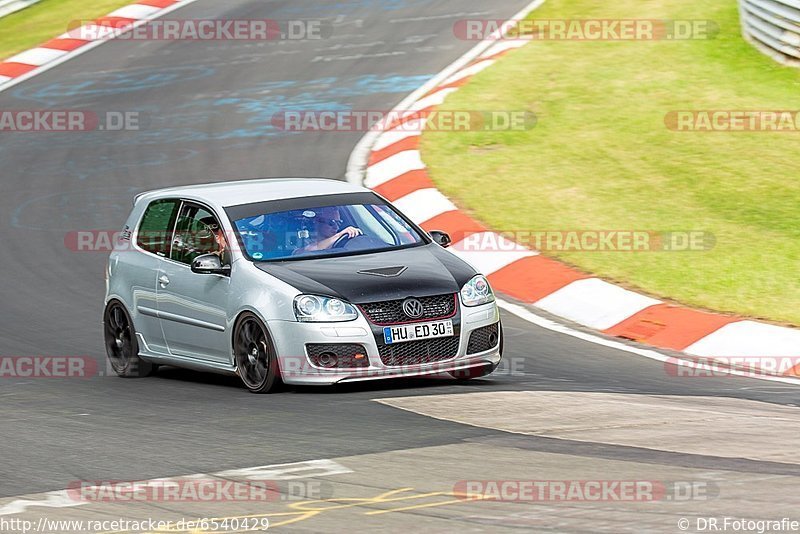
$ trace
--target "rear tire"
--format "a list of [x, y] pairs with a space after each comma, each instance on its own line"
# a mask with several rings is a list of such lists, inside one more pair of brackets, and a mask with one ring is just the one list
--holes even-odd
[[239, 319], [234, 330], [233, 347], [237, 373], [245, 386], [251, 393], [267, 393], [274, 392], [280, 383], [277, 356], [267, 330], [262, 321], [254, 313], [246, 312]]
[[107, 355], [111, 365], [118, 376], [126, 378], [139, 378], [149, 376], [156, 370], [157, 366], [139, 357], [139, 348], [134, 325], [126, 308], [118, 301], [112, 301], [107, 305], [104, 315], [104, 336]]

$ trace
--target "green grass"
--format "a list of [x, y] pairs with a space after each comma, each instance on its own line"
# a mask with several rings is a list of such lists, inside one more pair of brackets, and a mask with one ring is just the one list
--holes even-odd
[[611, 3], [592, 0], [550, 0], [534, 14], [535, 18], [631, 18], [712, 19], [722, 28], [714, 40], [639, 42], [532, 42], [484, 71], [446, 101], [442, 109], [527, 110], [538, 114], [538, 126], [526, 132], [425, 133], [422, 142], [423, 157], [440, 189], [478, 219], [499, 230], [564, 230], [587, 229], [697, 230], [714, 233], [718, 245], [708, 252], [614, 252], [552, 253], [560, 259], [609, 280], [684, 304], [800, 325], [800, 133], [693, 133], [668, 131], [663, 120], [669, 110], [728, 109], [800, 110], [800, 70], [780, 67], [741, 39], [736, 0], [619, 0]]
[[105, 15], [120, 7], [133, 3], [133, 0], [44, 0], [39, 3], [0, 19], [0, 60], [36, 46], [68, 31], [70, 22], [78, 20], [91, 20]]

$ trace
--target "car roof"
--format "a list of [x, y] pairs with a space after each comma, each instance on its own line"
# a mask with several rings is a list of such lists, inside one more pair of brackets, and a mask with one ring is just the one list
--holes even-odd
[[368, 191], [367, 189], [338, 180], [323, 178], [267, 178], [191, 185], [172, 187], [141, 193], [134, 198], [134, 205], [143, 200], [149, 202], [156, 199], [172, 197], [203, 201], [221, 208], [263, 201], [342, 193], [358, 193]]

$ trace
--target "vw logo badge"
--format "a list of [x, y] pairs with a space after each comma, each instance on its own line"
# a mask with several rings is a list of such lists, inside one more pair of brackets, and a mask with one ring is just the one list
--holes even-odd
[[417, 319], [423, 316], [424, 312], [423, 306], [421, 302], [414, 298], [408, 298], [403, 302], [402, 307], [403, 311], [409, 318], [413, 319]]

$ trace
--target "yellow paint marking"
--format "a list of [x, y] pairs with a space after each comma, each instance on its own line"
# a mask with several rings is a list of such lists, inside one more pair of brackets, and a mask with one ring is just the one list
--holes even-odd
[[[284, 526], [306, 520], [327, 512], [388, 503], [406, 502], [434, 497], [457, 497], [450, 500], [417, 504], [398, 508], [382, 509], [367, 511], [363, 515], [377, 515], [430, 507], [450, 505], [481, 500], [486, 500], [481, 496], [475, 497], [449, 491], [407, 494], [415, 489], [407, 487], [388, 491], [371, 498], [340, 498], [317, 500], [300, 502], [287, 505], [291, 511], [246, 515], [210, 518], [204, 518], [208, 522], [217, 522], [264, 518], [270, 519], [269, 528]], [[207, 533], [224, 534], [220, 531], [198, 528], [189, 530], [177, 528], [178, 522], [171, 522], [166, 529], [147, 532], [143, 534], [173, 534], [177, 533], [192, 534], [203, 534]], [[228, 531], [229, 534], [262, 530], [260, 526], [255, 529], [242, 529], [234, 531]], [[114, 534], [110, 531], [102, 534]], [[277, 523], [272, 521], [281, 518]]]
[[416, 509], [440, 506], [475, 501], [482, 500], [486, 500], [486, 497], [479, 497], [461, 498], [447, 501], [415, 505], [401, 508], [395, 508], [387, 510], [381, 510], [366, 512], [365, 515], [375, 515], [398, 512]]

